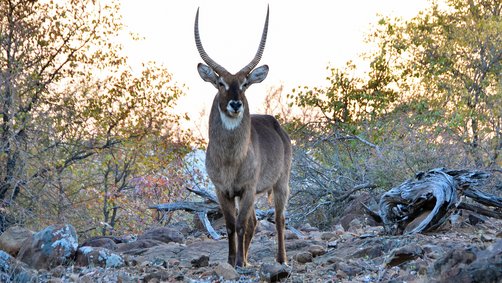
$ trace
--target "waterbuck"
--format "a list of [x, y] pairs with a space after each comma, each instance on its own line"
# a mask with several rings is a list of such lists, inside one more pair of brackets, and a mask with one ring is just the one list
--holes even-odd
[[284, 213], [289, 193], [289, 181], [292, 151], [290, 138], [275, 118], [269, 115], [251, 115], [245, 92], [250, 85], [261, 82], [266, 78], [269, 69], [266, 64], [255, 69], [263, 53], [267, 36], [269, 13], [268, 8], [260, 44], [257, 53], [250, 63], [233, 75], [209, 57], [202, 45], [199, 34], [198, 25], [199, 10], [197, 10], [194, 28], [195, 42], [200, 56], [207, 65], [199, 63], [197, 69], [202, 79], [212, 84], [217, 90], [210, 112], [209, 123], [209, 141], [206, 154], [206, 169], [211, 180], [215, 186], [217, 195], [225, 220], [229, 244], [228, 263], [234, 266], [246, 266], [249, 248], [257, 223], [255, 211], [255, 200], [258, 194], [266, 193], [273, 194], [278, 243], [278, 251], [276, 260], [280, 263], [287, 263], [284, 238], [285, 222]]

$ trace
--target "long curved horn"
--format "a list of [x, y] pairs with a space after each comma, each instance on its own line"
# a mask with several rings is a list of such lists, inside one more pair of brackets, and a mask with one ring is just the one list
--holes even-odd
[[259, 62], [261, 59], [265, 46], [267, 35], [268, 30], [269, 12], [269, 5], [267, 8], [267, 13], [265, 22], [259, 47], [255, 55], [255, 56], [251, 62], [239, 71], [241, 73], [249, 74], [256, 66]]
[[220, 75], [229, 73], [227, 70], [210, 58], [208, 54], [206, 52], [203, 47], [200, 39], [198, 26], [199, 8], [197, 10], [194, 27], [195, 42], [199, 53], [204, 62], [210, 67], [218, 74]]

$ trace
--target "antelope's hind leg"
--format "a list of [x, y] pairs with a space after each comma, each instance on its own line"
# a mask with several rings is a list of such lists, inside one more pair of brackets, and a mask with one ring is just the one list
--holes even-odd
[[228, 263], [234, 267], [236, 263], [236, 251], [237, 253], [236, 246], [236, 209], [234, 200], [228, 198], [218, 190], [216, 190], [221, 209], [223, 213], [225, 221], [227, 233], [228, 241]]

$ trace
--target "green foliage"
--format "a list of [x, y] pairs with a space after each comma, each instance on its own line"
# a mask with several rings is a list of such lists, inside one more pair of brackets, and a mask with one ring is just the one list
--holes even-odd
[[431, 7], [408, 21], [383, 17], [366, 41], [377, 46], [374, 52], [364, 55], [370, 65], [367, 73], [358, 72], [358, 68], [350, 61], [344, 68], [329, 68], [326, 87], [301, 86], [288, 95], [290, 106], [300, 108], [301, 116], [289, 120], [287, 125], [296, 146], [292, 178], [292, 194], [289, 211], [294, 211], [298, 222], [310, 221], [313, 225], [329, 227], [346, 205], [344, 196], [364, 184], [371, 184], [372, 189], [387, 190], [418, 172], [436, 167], [468, 168], [493, 167], [499, 170], [502, 165], [502, 75], [502, 24], [500, 14], [502, 7], [501, 1], [485, 0], [466, 1], [447, 0], [434, 2]]
[[[172, 166], [179, 168], [179, 161], [184, 155], [192, 138], [178, 127], [182, 117], [171, 113], [183, 91], [173, 83], [167, 69], [153, 62], [146, 64], [139, 70], [130, 70], [117, 39], [122, 27], [118, 1], [0, 1], [0, 92], [1, 96], [0, 127], [0, 200], [6, 209], [15, 212], [23, 222], [37, 226], [69, 221], [80, 229], [93, 231], [104, 226], [109, 227], [98, 232], [109, 233], [117, 225], [127, 227], [127, 231], [136, 231], [152, 220], [145, 211], [149, 203], [180, 197], [179, 186], [170, 181], [186, 178], [179, 170], [170, 170]], [[132, 193], [142, 186], [134, 182], [138, 178], [149, 178], [160, 184], [151, 185], [153, 192]]]
[[[427, 113], [417, 117], [432, 130], [439, 129], [444, 133], [455, 134], [457, 143], [465, 145], [466, 152], [471, 156], [476, 166], [500, 164], [502, 108], [501, 74], [502, 70], [502, 21], [500, 16], [501, 6], [500, 1], [469, 1], [449, 0], [442, 3], [433, 3], [432, 7], [405, 23], [386, 19], [379, 22], [380, 28], [373, 37], [380, 40], [381, 52], [393, 55], [402, 54], [403, 58], [395, 65], [396, 73], [401, 75], [402, 84], [408, 83], [409, 97], [421, 97], [428, 105]], [[399, 29], [399, 33], [393, 32]]]
[[353, 134], [357, 134], [360, 130], [358, 126], [366, 121], [370, 121], [375, 119], [386, 112], [388, 108], [395, 100], [397, 96], [395, 91], [389, 86], [394, 80], [383, 57], [376, 57], [371, 63], [370, 79], [365, 81], [361, 78], [354, 75], [357, 67], [351, 62], [347, 62], [345, 69], [329, 68], [330, 74], [326, 79], [328, 82], [328, 87], [299, 87], [300, 91], [293, 89], [288, 98], [292, 99], [295, 105], [304, 108], [314, 108], [319, 111], [324, 123]]

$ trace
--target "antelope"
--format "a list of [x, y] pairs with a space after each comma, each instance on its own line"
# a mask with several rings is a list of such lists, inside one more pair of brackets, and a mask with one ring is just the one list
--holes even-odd
[[268, 27], [269, 13], [268, 9], [259, 47], [252, 61], [235, 74], [232, 74], [209, 57], [202, 45], [198, 28], [199, 8], [196, 13], [194, 29], [195, 41], [200, 56], [207, 65], [199, 63], [197, 67], [198, 73], [204, 81], [209, 82], [217, 89], [210, 112], [209, 121], [209, 140], [206, 153], [206, 170], [215, 188], [217, 196], [225, 221], [228, 238], [228, 264], [240, 267], [248, 265], [248, 251], [257, 223], [255, 208], [255, 200], [258, 194], [267, 193], [273, 195], [278, 243], [277, 262], [287, 264], [284, 235], [285, 225], [284, 213], [289, 193], [289, 182], [292, 151], [290, 138], [274, 117], [269, 115], [251, 115], [245, 92], [250, 85], [261, 82], [266, 78], [269, 69], [266, 64], [255, 69], [260, 60], [265, 46]]

